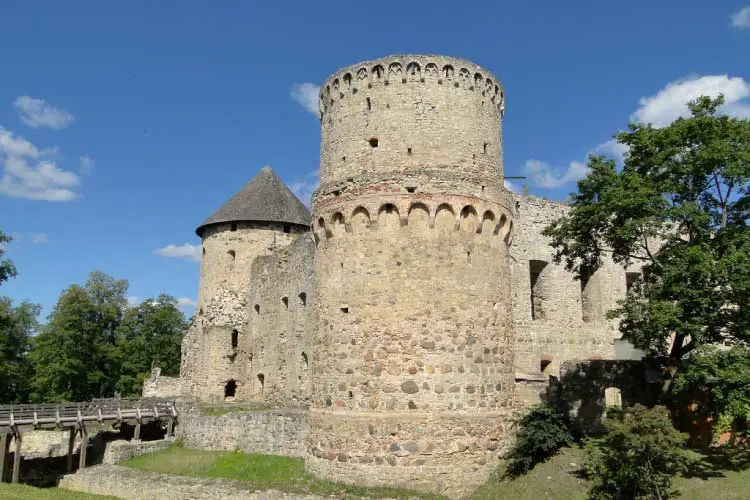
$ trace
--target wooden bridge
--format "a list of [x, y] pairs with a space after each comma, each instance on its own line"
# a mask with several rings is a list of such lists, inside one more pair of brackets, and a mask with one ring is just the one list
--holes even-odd
[[177, 412], [174, 400], [158, 398], [134, 398], [132, 399], [96, 399], [90, 402], [52, 404], [0, 405], [0, 483], [6, 476], [6, 469], [9, 462], [11, 441], [15, 439], [12, 482], [17, 483], [20, 469], [22, 436], [24, 431], [35, 430], [69, 430], [67, 457], [67, 470], [71, 473], [73, 466], [73, 452], [76, 435], [80, 434], [81, 438], [79, 468], [85, 468], [88, 439], [88, 429], [94, 425], [127, 423], [135, 426], [134, 439], [140, 439], [141, 424], [159, 420], [166, 422], [168, 436], [172, 435]]

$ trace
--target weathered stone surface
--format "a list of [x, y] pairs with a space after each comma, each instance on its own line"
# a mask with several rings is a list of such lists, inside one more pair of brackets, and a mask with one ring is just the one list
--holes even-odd
[[173, 476], [113, 465], [99, 465], [81, 470], [77, 473], [64, 476], [59, 483], [60, 488], [69, 490], [116, 497], [128, 500], [168, 500], [183, 499], [208, 500], [321, 500], [325, 497], [315, 495], [293, 494], [275, 490], [257, 491], [238, 481], [218, 479], [208, 479], [180, 476]]

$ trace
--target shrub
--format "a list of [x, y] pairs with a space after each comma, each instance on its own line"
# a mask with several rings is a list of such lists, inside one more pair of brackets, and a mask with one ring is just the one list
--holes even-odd
[[563, 447], [571, 445], [574, 440], [567, 421], [556, 409], [548, 405], [542, 404], [531, 407], [529, 411], [519, 422], [519, 428], [514, 446], [507, 456], [509, 463], [504, 474], [510, 477], [516, 477], [530, 471], [536, 464], [544, 462], [556, 454]]
[[712, 429], [714, 443], [722, 433], [731, 430], [733, 439], [740, 437], [747, 438], [749, 433], [750, 411], [750, 349], [746, 348], [720, 349], [713, 346], [706, 346], [695, 350], [675, 377], [674, 394], [677, 401], [684, 407], [695, 400], [705, 400], [706, 404], [698, 405], [698, 417], [710, 418], [716, 423]]
[[624, 411], [621, 418], [605, 421], [606, 434], [602, 437], [588, 441], [586, 447], [587, 454], [581, 472], [596, 483], [589, 492], [589, 499], [594, 500], [637, 499], [665, 500], [675, 495], [672, 486], [673, 477], [686, 469], [691, 462], [683, 447], [687, 437], [673, 427], [668, 410], [660, 406], [649, 409], [639, 404]]

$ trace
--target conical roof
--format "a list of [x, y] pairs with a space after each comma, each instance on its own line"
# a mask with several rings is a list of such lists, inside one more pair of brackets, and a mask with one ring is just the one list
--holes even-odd
[[196, 229], [197, 236], [202, 236], [202, 231], [207, 226], [220, 223], [250, 221], [277, 222], [306, 225], [310, 224], [311, 216], [309, 211], [304, 205], [275, 174], [269, 167], [264, 167], [257, 175]]

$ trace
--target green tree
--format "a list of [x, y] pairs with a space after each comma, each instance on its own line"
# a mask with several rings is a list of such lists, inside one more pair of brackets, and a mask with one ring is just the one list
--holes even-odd
[[587, 444], [587, 454], [581, 471], [595, 483], [589, 493], [589, 498], [596, 500], [636, 499], [663, 500], [673, 497], [672, 484], [675, 475], [686, 470], [691, 461], [685, 450], [686, 435], [680, 433], [673, 427], [668, 410], [660, 405], [649, 409], [639, 404], [623, 412], [620, 418], [605, 420], [605, 427], [607, 432], [602, 438], [590, 440]]
[[177, 299], [167, 295], [161, 295], [156, 299], [147, 299], [137, 306], [126, 311], [118, 331], [117, 352], [120, 362], [120, 373], [116, 388], [123, 396], [137, 396], [141, 394], [143, 382], [148, 376], [152, 367], [157, 366], [162, 369], [162, 374], [169, 376], [179, 375], [181, 341], [188, 327], [184, 315], [177, 307]]
[[41, 309], [39, 305], [24, 302], [14, 308], [9, 298], [0, 297], [0, 403], [22, 403], [27, 401], [30, 389], [29, 384], [31, 369], [28, 357], [32, 336], [37, 327], [37, 317]]
[[[716, 424], [712, 430], [714, 439], [718, 438], [723, 432], [732, 430], [735, 438], [739, 435], [747, 437], [750, 427], [750, 349], [746, 347], [729, 349], [723, 349], [712, 346], [702, 346], [694, 351], [676, 376], [674, 387], [674, 394], [684, 407], [695, 399], [702, 403], [698, 407], [699, 415], [704, 418], [711, 417]], [[711, 397], [706, 400], [707, 395]]]
[[[572, 195], [570, 213], [545, 229], [544, 234], [551, 237], [557, 263], [562, 261], [580, 277], [592, 273], [600, 266], [604, 252], [610, 252], [614, 261], [627, 265], [637, 256], [644, 260], [640, 281], [629, 296], [608, 316], [621, 318], [620, 330], [624, 338], [664, 362], [667, 374], [674, 375], [682, 359], [698, 346], [720, 342], [741, 343], [750, 339], [750, 254], [750, 192], [750, 121], [721, 116], [717, 112], [724, 99], [702, 97], [690, 103], [691, 117], [679, 119], [663, 128], [631, 123], [629, 130], [614, 136], [630, 150], [622, 168], [618, 169], [613, 161], [594, 155], [588, 159], [589, 174], [578, 183], [578, 192]], [[671, 390], [671, 376], [667, 376], [664, 391]]]
[[97, 271], [91, 274], [85, 286], [73, 285], [63, 292], [49, 317], [49, 321], [35, 340], [34, 347], [30, 356], [34, 369], [32, 380], [33, 398], [38, 401], [84, 401], [96, 397], [113, 396], [118, 375], [118, 366], [116, 350], [116, 336], [126, 304], [127, 281], [114, 279]]
[[12, 238], [6, 235], [0, 230], [0, 285], [9, 279], [17, 275], [17, 271], [11, 260], [3, 257], [5, 251], [3, 245], [11, 242]]

